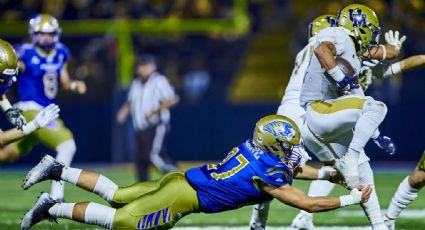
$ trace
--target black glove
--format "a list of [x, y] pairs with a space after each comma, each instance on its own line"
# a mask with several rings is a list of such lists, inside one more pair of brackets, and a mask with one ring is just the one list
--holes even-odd
[[18, 129], [22, 129], [22, 126], [26, 124], [26, 120], [25, 119], [20, 113], [21, 112], [20, 110], [15, 108], [13, 108], [6, 110], [5, 113], [7, 120]]

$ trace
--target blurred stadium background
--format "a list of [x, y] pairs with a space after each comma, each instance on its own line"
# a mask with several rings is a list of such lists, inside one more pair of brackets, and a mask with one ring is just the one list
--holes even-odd
[[[83, 80], [88, 84], [88, 92], [83, 96], [61, 93], [58, 103], [61, 107], [61, 117], [74, 134], [78, 150], [73, 164], [93, 166], [123, 183], [132, 183], [136, 178], [131, 167], [124, 164], [131, 162], [133, 149], [131, 125], [119, 126], [115, 121], [115, 113], [125, 98], [128, 86], [134, 75], [133, 59], [139, 54], [147, 52], [157, 56], [161, 72], [168, 76], [181, 98], [180, 104], [172, 109], [172, 130], [169, 138], [168, 151], [173, 158], [181, 162], [200, 162], [220, 160], [231, 147], [250, 137], [255, 121], [262, 116], [276, 112], [293, 67], [294, 56], [307, 43], [307, 25], [313, 18], [325, 13], [335, 14], [343, 6], [354, 2], [368, 5], [378, 13], [383, 33], [389, 29], [397, 29], [408, 37], [402, 53], [402, 57], [425, 53], [425, 0], [327, 1], [297, 0], [130, 0], [124, 1], [102, 0], [0, 0], [0, 37], [12, 43], [19, 43], [28, 40], [28, 19], [41, 12], [49, 13], [58, 18], [63, 31], [61, 41], [68, 46], [72, 54], [70, 65], [71, 78]], [[377, 172], [378, 191], [384, 209], [401, 179], [413, 168], [425, 148], [423, 133], [425, 129], [425, 109], [423, 99], [425, 95], [425, 68], [406, 73], [400, 78], [376, 81], [367, 93], [387, 103], [389, 112], [381, 127], [381, 132], [393, 138], [398, 145], [397, 155], [389, 156], [372, 144], [367, 146], [367, 151]], [[32, 153], [11, 165], [0, 165], [0, 229], [16, 229], [23, 211], [32, 205], [35, 194], [49, 186], [44, 184], [29, 192], [21, 192], [19, 184], [25, 170], [40, 159], [42, 153], [53, 153], [42, 147], [36, 147]], [[232, 214], [215, 215], [211, 219], [199, 214], [181, 223], [187, 226], [228, 225], [247, 226], [251, 209], [246, 208]], [[339, 216], [338, 212], [317, 215], [316, 225], [346, 225], [363, 226], [368, 223], [364, 216]], [[406, 229], [425, 229], [425, 199], [423, 195], [409, 207], [422, 211], [421, 218], [401, 218], [400, 225]], [[297, 210], [279, 205], [274, 205], [270, 219], [272, 225], [289, 225]], [[85, 192], [67, 187], [67, 193], [72, 201]], [[0, 119], [0, 128], [11, 127], [5, 119]], [[90, 227], [75, 224], [67, 226], [72, 229]], [[64, 227], [44, 224], [39, 229]], [[302, 188], [306, 187], [305, 182], [295, 182]], [[9, 96], [13, 100], [16, 93], [12, 91]], [[357, 206], [347, 210], [360, 210]]]

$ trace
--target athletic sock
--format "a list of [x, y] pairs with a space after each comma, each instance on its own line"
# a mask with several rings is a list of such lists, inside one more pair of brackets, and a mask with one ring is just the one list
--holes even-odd
[[393, 197], [389, 206], [386, 214], [388, 218], [392, 219], [396, 219], [405, 208], [417, 197], [418, 193], [419, 190], [411, 187], [408, 181], [409, 176], [407, 176], [400, 184], [396, 192]]
[[91, 202], [90, 202], [87, 207], [85, 213], [85, 223], [90, 224], [95, 224], [99, 226], [101, 226], [108, 229], [112, 229], [116, 209], [112, 208], [99, 204]]
[[112, 200], [114, 195], [118, 188], [118, 186], [112, 181], [108, 178], [102, 175], [100, 175], [98, 179], [94, 188], [93, 192], [98, 195], [104, 199], [109, 202]]
[[74, 208], [75, 203], [57, 203], [51, 207], [48, 211], [51, 216], [55, 218], [61, 218], [72, 219], [73, 208]]
[[63, 167], [61, 174], [61, 180], [68, 182], [75, 185], [77, 184], [79, 177], [82, 171], [83, 170], [75, 168], [69, 167]]

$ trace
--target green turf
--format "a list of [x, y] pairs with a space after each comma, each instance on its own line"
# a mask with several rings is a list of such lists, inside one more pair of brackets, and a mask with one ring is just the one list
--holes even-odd
[[[25, 172], [21, 171], [0, 171], [0, 229], [18, 229], [20, 220], [26, 210], [30, 208], [39, 194], [43, 191], [49, 191], [51, 185], [46, 182], [36, 185], [27, 191], [23, 191], [20, 187]], [[247, 225], [251, 212], [251, 207], [245, 207], [241, 209], [217, 214], [193, 214], [182, 219], [177, 226], [206, 226], [210, 225], [241, 226]], [[386, 208], [400, 181], [403, 179], [407, 172], [401, 173], [388, 173], [378, 172], [375, 176], [378, 194], [382, 208]], [[364, 226], [368, 224], [366, 217], [346, 217], [339, 215], [337, 210], [332, 212], [320, 213], [315, 215], [314, 222], [316, 226]], [[288, 226], [297, 212], [297, 210], [273, 201], [268, 223], [271, 226]], [[125, 167], [123, 168], [103, 169], [97, 170], [109, 177], [120, 185], [128, 185], [135, 181], [134, 174], [131, 168]], [[106, 203], [94, 195], [68, 184], [66, 187], [66, 200], [70, 202], [87, 201], [93, 201], [105, 204]], [[72, 222], [64, 220], [60, 220], [60, 225], [45, 222], [38, 225], [33, 229], [97, 229], [92, 226]], [[425, 229], [425, 218], [400, 218], [397, 223], [397, 229]], [[409, 209], [425, 209], [425, 194], [422, 193], [409, 207]], [[295, 181], [294, 186], [306, 190], [308, 184], [304, 181]], [[340, 195], [348, 192], [339, 187], [331, 194]], [[357, 206], [345, 208], [345, 210], [362, 210]]]

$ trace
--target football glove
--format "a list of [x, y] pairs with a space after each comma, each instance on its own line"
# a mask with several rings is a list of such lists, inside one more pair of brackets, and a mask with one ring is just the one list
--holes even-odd
[[380, 134], [377, 138], [373, 139], [374, 143], [380, 148], [390, 155], [394, 155], [396, 152], [396, 146], [392, 139], [389, 137], [381, 135]]
[[44, 127], [59, 116], [59, 112], [60, 110], [57, 104], [51, 104], [49, 105], [39, 112], [33, 120], [35, 123], [37, 127], [42, 128]]
[[26, 123], [26, 121], [24, 117], [20, 114], [20, 110], [15, 108], [11, 108], [5, 111], [5, 115], [8, 121], [17, 128], [20, 129], [22, 129], [23, 125], [27, 124]]
[[388, 44], [395, 46], [398, 51], [401, 49], [402, 45], [406, 39], [407, 37], [405, 35], [400, 38], [399, 37], [399, 33], [398, 31], [392, 32], [394, 31], [390, 30], [389, 31], [385, 33], [385, 39]]
[[338, 90], [343, 91], [349, 91], [353, 89], [359, 88], [360, 87], [358, 83], [359, 76], [357, 75], [353, 75], [355, 76], [346, 76], [340, 81], [336, 83], [337, 87]]

